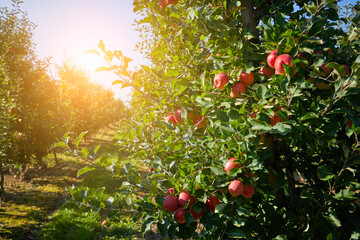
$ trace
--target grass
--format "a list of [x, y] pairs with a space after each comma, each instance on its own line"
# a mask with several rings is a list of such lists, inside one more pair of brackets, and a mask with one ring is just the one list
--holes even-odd
[[[77, 178], [76, 175], [78, 170], [87, 165], [84, 161], [75, 157], [64, 154], [58, 154], [59, 165], [55, 164], [53, 155], [48, 155], [44, 160], [48, 167], [47, 169], [31, 168], [28, 172], [30, 176], [30, 180], [26, 181], [21, 180], [18, 175], [7, 174], [5, 177], [5, 189], [7, 198], [6, 202], [0, 203], [0, 239], [70, 239], [75, 239], [79, 240], [86, 239], [134, 239], [139, 237], [137, 233], [140, 231], [140, 224], [132, 223], [130, 216], [119, 216], [114, 218], [108, 219], [105, 225], [100, 224], [106, 217], [101, 213], [87, 209], [67, 208], [62, 205], [66, 196], [65, 188], [72, 186], [85, 186], [92, 190], [103, 186], [107, 186], [107, 194], [113, 193], [121, 184], [120, 179], [114, 179], [107, 175], [97, 171], [85, 173], [89, 176], [85, 178]], [[112, 152], [108, 143], [111, 141], [115, 131], [114, 127], [110, 127], [97, 134], [92, 135], [83, 145], [88, 147], [102, 143], [101, 149], [111, 154], [107, 157], [110, 159], [119, 157], [116, 153]]]

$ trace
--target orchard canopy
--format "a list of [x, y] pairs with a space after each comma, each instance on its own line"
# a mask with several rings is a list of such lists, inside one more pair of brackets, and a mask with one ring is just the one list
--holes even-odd
[[[360, 99], [359, 77], [360, 73], [359, 39], [360, 3], [340, 8], [336, 0], [211, 0], [135, 0], [133, 5], [140, 18], [136, 23], [143, 40], [136, 46], [152, 63], [148, 66], [142, 66], [136, 71], [128, 71], [129, 59], [119, 50], [109, 50], [104, 42], [100, 42], [99, 49], [89, 50], [104, 57], [108, 64], [98, 70], [115, 72], [120, 78], [113, 83], [134, 89], [131, 105], [131, 117], [120, 122], [119, 132], [116, 136], [118, 149], [127, 153], [128, 159], [135, 159], [139, 164], [133, 167], [129, 162], [121, 169], [107, 161], [96, 160], [95, 155], [88, 157], [101, 169], [116, 177], [123, 177], [124, 181], [117, 194], [99, 204], [100, 208], [110, 208], [122, 202], [139, 211], [134, 220], [141, 219], [144, 233], [155, 223], [160, 234], [165, 238], [220, 239], [238, 238], [253, 239], [360, 239], [359, 167]], [[86, 151], [73, 151], [86, 159]], [[79, 175], [96, 168], [85, 167]]]

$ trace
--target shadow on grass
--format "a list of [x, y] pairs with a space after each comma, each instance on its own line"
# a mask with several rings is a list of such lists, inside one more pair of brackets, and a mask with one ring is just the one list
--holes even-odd
[[18, 227], [3, 227], [1, 231], [0, 232], [0, 239], [4, 239], [23, 240], [29, 240], [38, 239], [35, 237], [40, 230], [40, 226], [35, 224], [29, 224], [31, 225], [26, 225]]

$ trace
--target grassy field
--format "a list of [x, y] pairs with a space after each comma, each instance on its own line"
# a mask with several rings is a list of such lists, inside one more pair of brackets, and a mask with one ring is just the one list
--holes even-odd
[[[58, 164], [55, 164], [53, 155], [48, 155], [44, 160], [48, 168], [30, 167], [26, 170], [26, 175], [17, 173], [16, 171], [9, 171], [5, 177], [5, 186], [7, 201], [0, 204], [0, 239], [123, 239], [132, 239], [140, 237], [139, 232], [139, 223], [132, 223], [130, 216], [123, 215], [108, 221], [105, 225], [101, 224], [106, 218], [96, 211], [79, 211], [73, 208], [66, 208], [62, 207], [67, 194], [65, 188], [73, 186], [81, 186], [85, 185], [90, 188], [102, 187], [102, 185], [111, 186], [119, 186], [119, 180], [115, 180], [108, 176], [95, 173], [91, 181], [80, 179], [76, 177], [78, 170], [86, 166], [86, 162], [78, 158], [64, 154], [58, 154]], [[106, 129], [90, 137], [85, 143], [88, 146], [102, 144], [101, 150], [108, 148], [116, 130], [114, 126]], [[106, 152], [111, 152], [109, 148]]]

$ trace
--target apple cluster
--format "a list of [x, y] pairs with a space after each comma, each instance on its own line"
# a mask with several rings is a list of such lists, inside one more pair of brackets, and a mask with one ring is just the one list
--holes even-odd
[[[233, 84], [232, 89], [230, 93], [230, 97], [241, 97], [241, 94], [245, 94], [246, 92], [246, 88], [254, 83], [254, 76], [253, 72], [247, 73], [246, 71], [242, 71], [238, 77], [237, 78], [238, 81]], [[215, 76], [213, 82], [216, 88], [220, 89], [221, 90], [225, 89], [226, 84], [229, 82], [229, 76], [225, 73], [220, 73], [216, 75]]]
[[159, 0], [157, 4], [160, 8], [164, 8], [171, 4], [176, 5], [178, 2], [178, 0]]
[[[195, 220], [201, 217], [203, 213], [203, 209], [201, 207], [200, 211], [196, 211], [193, 207], [195, 202], [195, 198], [191, 195], [190, 195], [188, 191], [183, 191], [179, 193], [178, 198], [174, 194], [174, 188], [169, 188], [166, 192], [168, 195], [164, 198], [163, 203], [163, 208], [170, 212], [174, 212], [174, 216], [178, 223], [182, 224], [186, 222], [185, 215], [186, 213], [190, 212], [194, 219]], [[211, 196], [206, 200], [206, 205], [208, 210], [214, 212], [216, 205], [220, 204], [219, 199], [215, 196]]]
[[[179, 108], [175, 110], [174, 114], [169, 115], [165, 117], [165, 121], [169, 122], [173, 122], [172, 123], [174, 127], [178, 124], [180, 125], [184, 125], [185, 124], [181, 116], [182, 112], [182, 108]], [[205, 116], [200, 115], [196, 113], [189, 113], [187, 116], [187, 118], [188, 122], [191, 118], [193, 122], [193, 123], [198, 129], [206, 127], [206, 120]]]
[[[231, 196], [236, 197], [240, 196], [241, 195], [246, 198], [251, 198], [255, 192], [255, 190], [254, 186], [248, 185], [244, 185], [240, 180], [236, 179], [232, 180], [228, 186], [228, 190]], [[228, 175], [232, 168], [240, 168], [244, 167], [239, 163], [236, 163], [236, 158], [229, 158], [226, 164], [225, 165], [224, 169]], [[257, 175], [255, 174], [247, 174], [249, 178], [250, 177], [257, 177]]]

